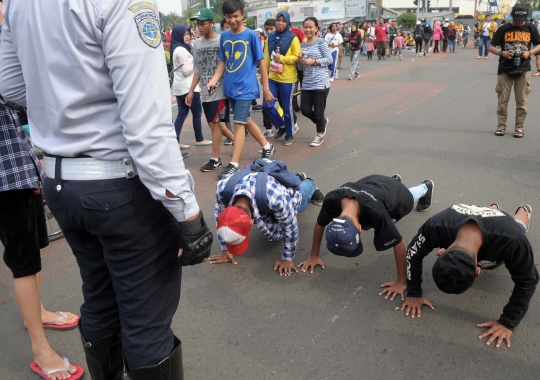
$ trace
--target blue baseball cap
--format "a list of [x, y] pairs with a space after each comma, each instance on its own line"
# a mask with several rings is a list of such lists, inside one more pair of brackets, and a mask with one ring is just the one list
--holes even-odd
[[358, 257], [363, 251], [363, 246], [360, 237], [360, 233], [352, 221], [336, 218], [326, 227], [326, 245], [329, 251], [336, 255], [348, 257]]

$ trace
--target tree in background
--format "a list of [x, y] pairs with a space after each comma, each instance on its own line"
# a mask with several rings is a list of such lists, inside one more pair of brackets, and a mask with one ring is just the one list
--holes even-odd
[[403, 13], [397, 17], [396, 21], [398, 25], [402, 28], [411, 28], [415, 26], [416, 22], [416, 14], [407, 12]]

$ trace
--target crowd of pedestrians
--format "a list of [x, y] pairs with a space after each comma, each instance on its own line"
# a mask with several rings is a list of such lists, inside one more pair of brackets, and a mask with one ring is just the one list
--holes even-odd
[[[4, 260], [13, 273], [18, 304], [31, 337], [34, 359], [30, 367], [39, 377], [53, 379], [83, 379], [85, 369], [62, 358], [49, 346], [42, 328], [78, 329], [91, 378], [102, 380], [120, 380], [125, 372], [131, 380], [183, 380], [182, 345], [170, 327], [180, 299], [182, 267], [204, 262], [237, 264], [236, 257], [249, 250], [249, 231], [254, 224], [270, 242], [283, 240], [283, 251], [273, 269], [283, 276], [324, 266], [319, 254], [324, 237], [327, 250], [336, 255], [355, 258], [363, 252], [361, 230], [375, 229], [373, 245], [377, 251], [393, 249], [396, 263], [396, 281], [384, 282], [380, 294], [392, 300], [400, 295], [406, 315], [421, 316], [423, 306], [434, 307], [422, 294], [422, 259], [435, 248], [441, 248], [432, 271], [436, 286], [445, 293], [460, 294], [469, 289], [480, 272], [505, 264], [516, 286], [499, 319], [477, 325], [488, 329], [479, 338], [509, 346], [513, 330], [524, 317], [540, 277], [527, 236], [532, 210], [528, 204], [520, 205], [512, 217], [495, 204], [485, 208], [458, 203], [426, 220], [408, 246], [395, 225], [414, 210], [427, 211], [433, 203], [434, 181], [427, 179], [409, 189], [398, 174], [353, 178], [325, 195], [305, 172], [292, 174], [283, 161], [271, 160], [277, 149], [266, 138], [283, 139], [282, 146], [292, 146], [298, 127], [292, 104], [297, 84], [302, 88], [301, 113], [314, 124], [315, 137], [310, 146], [320, 146], [327, 135], [330, 120], [325, 114], [327, 98], [346, 54], [352, 61], [347, 80], [360, 77], [358, 61], [364, 51], [370, 60], [375, 50], [379, 60], [402, 57], [402, 51], [412, 38], [418, 55], [428, 55], [434, 40], [436, 50], [455, 52], [456, 40], [467, 34], [467, 27], [448, 20], [431, 28], [427, 21], [419, 21], [409, 36], [394, 23], [332, 24], [324, 34], [316, 17], [306, 17], [301, 30], [292, 27], [289, 12], [283, 11], [265, 22], [265, 36], [246, 27], [243, 1], [224, 0], [221, 36], [216, 33], [214, 11], [203, 7], [190, 19], [197, 24], [197, 39], [191, 27], [180, 25], [165, 31], [173, 65], [172, 93], [177, 97], [178, 113], [173, 130], [166, 74], [162, 67], [161, 35], [157, 26], [157, 6], [152, 2], [111, 1], [81, 11], [74, 25], [67, 0], [51, 4], [20, 0], [8, 3], [0, 59], [0, 123], [2, 138], [0, 149], [0, 238], [5, 249]], [[517, 107], [515, 137], [522, 137], [530, 85], [530, 57], [540, 52], [540, 33], [526, 19], [528, 8], [517, 4], [512, 11], [513, 21], [497, 29], [488, 18], [476, 27], [483, 48], [498, 56], [498, 136], [504, 136], [509, 92], [514, 85]], [[49, 313], [42, 307], [39, 294], [40, 250], [49, 243], [44, 235], [42, 191], [61, 227], [80, 267], [84, 300], [80, 318], [68, 312]], [[222, 253], [209, 257], [214, 237], [196, 200], [192, 175], [185, 167], [181, 151], [189, 148], [181, 142], [181, 129], [191, 110], [197, 146], [213, 146], [209, 161], [199, 169], [206, 173], [222, 168], [216, 188], [214, 218]], [[310, 203], [321, 207], [314, 225], [311, 253], [297, 268], [294, 261], [299, 239], [298, 216]], [[261, 145], [261, 158], [241, 170], [239, 163], [248, 133]], [[38, 160], [16, 114], [27, 106], [34, 142], [46, 152], [42, 163]], [[263, 133], [250, 116], [255, 107], [263, 112], [271, 127]], [[228, 164], [224, 167], [220, 156], [223, 136], [235, 144]], [[75, 57], [71, 45], [52, 46], [58, 38], [80, 46]], [[212, 141], [203, 138], [202, 114], [211, 130]], [[27, 30], [37, 38], [27, 41], [18, 28]], [[61, 15], [55, 26], [44, 22]], [[518, 48], [522, 63], [514, 65]], [[87, 92], [88, 83], [95, 85], [95, 91]], [[261, 95], [262, 86], [262, 108], [255, 102]], [[67, 73], [78, 80], [65, 81]], [[120, 33], [104, 33], [110, 27]], [[42, 99], [53, 103], [43, 107]]]

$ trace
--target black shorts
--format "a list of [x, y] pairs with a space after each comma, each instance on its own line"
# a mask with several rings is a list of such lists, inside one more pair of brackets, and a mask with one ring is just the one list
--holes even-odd
[[228, 99], [223, 99], [215, 101], [207, 102], [202, 103], [204, 113], [208, 123], [229, 122], [230, 112], [229, 102]]
[[14, 278], [19, 278], [35, 274], [41, 271], [40, 249], [45, 247], [49, 244], [43, 203], [42, 196], [30, 189], [0, 192], [0, 240], [4, 247], [4, 261], [12, 272]]

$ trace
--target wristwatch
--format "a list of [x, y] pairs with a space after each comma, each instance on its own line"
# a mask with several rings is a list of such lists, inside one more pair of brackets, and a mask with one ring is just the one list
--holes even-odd
[[502, 50], [499, 50], [498, 56], [502, 56]]

